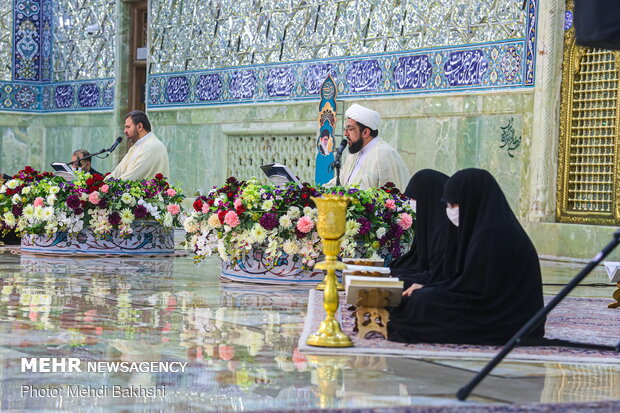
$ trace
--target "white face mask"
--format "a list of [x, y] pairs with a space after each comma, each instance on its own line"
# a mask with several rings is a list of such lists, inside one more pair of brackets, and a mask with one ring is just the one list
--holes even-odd
[[410, 206], [413, 211], [413, 212], [417, 212], [416, 208], [417, 204], [416, 200], [410, 199], [409, 202]]
[[459, 206], [453, 207], [447, 206], [446, 209], [446, 213], [449, 219], [454, 225], [458, 227], [459, 225]]

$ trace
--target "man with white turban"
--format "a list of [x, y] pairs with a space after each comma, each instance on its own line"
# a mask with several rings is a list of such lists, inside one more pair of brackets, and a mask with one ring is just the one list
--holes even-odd
[[[378, 136], [378, 131], [381, 119], [378, 112], [357, 104], [352, 104], [345, 113], [346, 119], [345, 123], [344, 134], [348, 141], [349, 152], [352, 156], [347, 156], [342, 167], [340, 175], [340, 183], [344, 185], [359, 184], [361, 189], [376, 188], [383, 186], [389, 182], [393, 182], [402, 192], [411, 177], [401, 156], [392, 146]], [[333, 186], [337, 183], [335, 177], [325, 186]]]

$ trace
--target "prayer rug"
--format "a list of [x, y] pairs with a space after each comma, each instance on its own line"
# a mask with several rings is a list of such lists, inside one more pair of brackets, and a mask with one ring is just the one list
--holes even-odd
[[[344, 333], [352, 339], [355, 347], [343, 348], [331, 348], [310, 346], [306, 344], [307, 337], [316, 331], [325, 316], [323, 305], [323, 292], [312, 289], [310, 293], [307, 312], [303, 331], [299, 341], [299, 348], [302, 352], [312, 354], [357, 355], [378, 355], [423, 358], [492, 359], [503, 347], [492, 346], [445, 344], [430, 344], [424, 343], [412, 344], [398, 343], [380, 338], [364, 339], [357, 338], [357, 334], [353, 332], [354, 319], [344, 302], [344, 295], [340, 295], [340, 309], [337, 315]], [[620, 309], [607, 309], [608, 299], [567, 297], [548, 314], [546, 325], [546, 338], [567, 340], [577, 342], [616, 346], [620, 340]], [[525, 346], [516, 348], [504, 359], [523, 361], [538, 361], [604, 363], [620, 363], [620, 353], [612, 351], [601, 351], [590, 349], [559, 347]], [[545, 302], [549, 301], [552, 297], [545, 297]]]

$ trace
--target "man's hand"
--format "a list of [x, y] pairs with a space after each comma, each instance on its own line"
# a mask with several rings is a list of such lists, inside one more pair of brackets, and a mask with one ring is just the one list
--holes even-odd
[[423, 287], [423, 285], [416, 283], [414, 283], [406, 290], [402, 292], [402, 296], [411, 296], [412, 292]]

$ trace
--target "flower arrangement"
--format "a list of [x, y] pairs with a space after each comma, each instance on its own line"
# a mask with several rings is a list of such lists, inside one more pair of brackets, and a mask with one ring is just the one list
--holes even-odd
[[102, 175], [80, 172], [76, 172], [76, 179], [70, 182], [49, 172], [40, 173], [28, 166], [0, 186], [0, 229], [7, 231], [14, 230], [20, 233], [53, 235], [58, 232], [63, 231], [71, 234], [78, 233], [84, 228], [89, 228], [96, 234], [103, 237], [114, 229], [118, 229], [120, 237], [129, 237], [132, 233], [131, 224], [136, 220], [154, 220], [169, 228], [180, 225], [181, 217], [181, 204], [184, 196], [178, 188], [171, 186], [160, 173], [154, 179], [141, 181], [105, 180]]
[[321, 252], [320, 240], [316, 227], [318, 212], [310, 198], [327, 194], [347, 195], [351, 201], [347, 211], [346, 231], [341, 246], [343, 257], [383, 258], [387, 256], [398, 257], [413, 239], [412, 225], [414, 213], [406, 197], [391, 184], [379, 189], [361, 190], [355, 186], [326, 188], [321, 186], [314, 187], [305, 183], [301, 189], [292, 183], [283, 186], [263, 185], [256, 180], [240, 181], [230, 176], [224, 186], [213, 188], [207, 196], [199, 196], [193, 203], [193, 211], [184, 222], [186, 233], [186, 247], [194, 249], [196, 260], [218, 253], [223, 261], [239, 260], [252, 253], [257, 247], [262, 248], [274, 266], [282, 259], [289, 257], [299, 257], [305, 269], [312, 268]]

